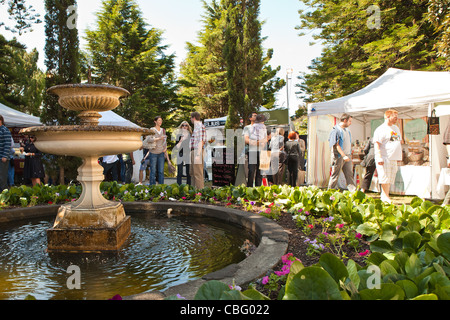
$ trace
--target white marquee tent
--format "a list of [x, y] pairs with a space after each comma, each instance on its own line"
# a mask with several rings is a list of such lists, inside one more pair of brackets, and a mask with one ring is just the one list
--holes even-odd
[[[308, 184], [326, 187], [329, 179], [331, 154], [328, 142], [328, 137], [332, 128], [343, 113], [347, 113], [353, 116], [353, 123], [350, 129], [352, 131], [353, 141], [363, 141], [371, 136], [377, 125], [382, 124], [384, 112], [390, 108], [399, 111], [399, 118], [408, 121], [417, 120], [423, 124], [433, 109], [436, 109], [436, 115], [440, 117], [441, 135], [450, 123], [450, 72], [409, 71], [391, 68], [385, 74], [363, 89], [347, 96], [332, 100], [308, 105]], [[429, 142], [431, 165], [422, 167], [406, 166], [402, 167], [404, 189], [408, 191], [404, 194], [418, 195], [424, 198], [442, 198], [435, 189], [442, 169], [446, 166], [446, 150], [442, 142], [442, 135], [430, 136]]]
[[4, 118], [6, 127], [11, 128], [13, 127], [20, 128], [35, 126], [39, 126], [42, 125], [40, 121], [39, 117], [35, 117], [21, 112], [6, 106], [0, 103], [0, 113]]

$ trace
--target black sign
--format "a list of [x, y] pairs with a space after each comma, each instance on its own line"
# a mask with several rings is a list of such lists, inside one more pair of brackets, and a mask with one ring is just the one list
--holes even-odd
[[212, 170], [213, 180], [213, 186], [217, 186], [219, 187], [233, 185], [235, 184], [236, 176], [234, 161], [234, 159], [230, 159], [227, 155], [226, 148], [214, 148], [212, 156], [213, 156]]

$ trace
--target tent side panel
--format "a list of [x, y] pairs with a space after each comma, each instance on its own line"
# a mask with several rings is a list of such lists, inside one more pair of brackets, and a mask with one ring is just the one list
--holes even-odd
[[308, 136], [309, 141], [308, 150], [308, 161], [307, 165], [308, 177], [307, 181], [309, 185], [314, 185], [320, 187], [327, 187], [330, 175], [331, 156], [331, 152], [328, 141], [329, 135], [335, 123], [335, 118], [331, 116], [321, 116], [315, 117], [309, 117]]

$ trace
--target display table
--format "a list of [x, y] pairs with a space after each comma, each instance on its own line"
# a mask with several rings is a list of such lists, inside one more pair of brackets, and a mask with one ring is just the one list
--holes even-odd
[[447, 188], [448, 187], [445, 187], [450, 185], [450, 168], [443, 168], [441, 170], [438, 182], [436, 189], [438, 197], [442, 199], [444, 198], [446, 194]]
[[[399, 166], [396, 177], [395, 183], [391, 185], [390, 192], [391, 194], [404, 195], [414, 195], [422, 198], [427, 199], [431, 198], [431, 171], [429, 166], [410, 166]], [[378, 178], [377, 173], [375, 173], [372, 182], [370, 190], [378, 192], [381, 190], [378, 186]]]

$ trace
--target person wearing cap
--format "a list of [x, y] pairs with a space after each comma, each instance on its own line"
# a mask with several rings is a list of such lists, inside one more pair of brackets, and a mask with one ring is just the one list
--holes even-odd
[[343, 114], [340, 119], [340, 123], [333, 128], [329, 137], [329, 142], [331, 150], [331, 162], [332, 170], [330, 179], [328, 189], [335, 189], [338, 183], [340, 173], [343, 172], [346, 180], [348, 191], [355, 191], [356, 189], [355, 183], [353, 177], [353, 166], [351, 153], [352, 137], [349, 127], [352, 123], [352, 117], [347, 114]]

